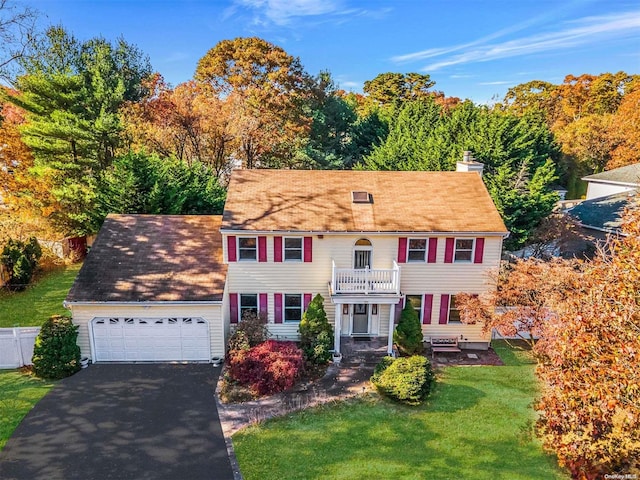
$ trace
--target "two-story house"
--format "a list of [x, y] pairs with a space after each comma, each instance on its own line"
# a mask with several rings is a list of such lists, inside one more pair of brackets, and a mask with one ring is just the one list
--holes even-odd
[[325, 297], [325, 308], [335, 331], [335, 350], [340, 351], [341, 336], [386, 337], [391, 352], [393, 329], [404, 301], [409, 301], [418, 311], [426, 338], [435, 335], [460, 336], [460, 342], [470, 347], [487, 348], [490, 337], [481, 333], [481, 325], [462, 325], [455, 304], [455, 293], [482, 293], [491, 287], [487, 272], [499, 266], [502, 244], [507, 231], [479, 175], [473, 172], [278, 171], [269, 170], [236, 171], [231, 180], [221, 226], [225, 262], [228, 266], [226, 287], [229, 305], [229, 323], [236, 323], [246, 309], [257, 310], [267, 315], [270, 333], [279, 338], [296, 338], [301, 316], [312, 297], [319, 293]]
[[176, 360], [206, 360], [224, 354], [224, 344], [231, 328], [250, 309], [266, 316], [270, 333], [279, 339], [296, 339], [302, 314], [315, 294], [323, 295], [328, 318], [335, 328], [335, 350], [340, 352], [343, 337], [382, 337], [391, 352], [393, 330], [404, 302], [409, 301], [419, 313], [425, 336], [458, 336], [463, 347], [487, 348], [491, 337], [481, 332], [481, 325], [461, 324], [454, 297], [460, 292], [479, 294], [491, 288], [488, 273], [499, 266], [503, 238], [508, 234], [478, 172], [405, 172], [238, 170], [232, 175], [223, 217], [109, 215], [66, 301], [79, 328], [79, 341], [83, 354], [97, 361]]

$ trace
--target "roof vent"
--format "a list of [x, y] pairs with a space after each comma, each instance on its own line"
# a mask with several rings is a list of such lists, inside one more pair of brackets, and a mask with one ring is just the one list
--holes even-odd
[[365, 191], [352, 191], [352, 199], [353, 203], [373, 203], [372, 200], [372, 195]]

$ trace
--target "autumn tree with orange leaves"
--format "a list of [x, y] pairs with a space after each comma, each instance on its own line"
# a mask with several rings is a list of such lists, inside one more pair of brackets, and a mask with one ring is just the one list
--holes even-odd
[[539, 362], [536, 372], [542, 383], [542, 394], [535, 406], [540, 414], [537, 429], [545, 448], [557, 455], [560, 464], [568, 469], [574, 479], [591, 480], [604, 478], [608, 474], [621, 474], [640, 475], [640, 207], [636, 204], [627, 214], [624, 229], [627, 236], [617, 238], [610, 243], [608, 255], [603, 252], [588, 267], [575, 284], [577, 289], [557, 306], [557, 314], [551, 318], [544, 336], [536, 346]]
[[141, 101], [128, 103], [121, 109], [121, 115], [131, 146], [135, 150], [145, 150], [163, 157], [173, 157], [189, 164], [200, 162], [212, 169], [217, 177], [228, 175], [232, 166], [230, 156], [233, 149], [234, 139], [230, 132], [230, 122], [225, 102], [218, 97], [208, 85], [189, 81], [172, 88], [165, 83], [161, 75], [157, 73], [145, 81], [144, 85], [149, 93]]
[[291, 168], [297, 165], [296, 155], [304, 143], [310, 127], [311, 119], [305, 114], [304, 103], [311, 94], [312, 80], [304, 70], [298, 58], [292, 57], [281, 48], [257, 37], [223, 40], [210, 50], [200, 59], [195, 74], [195, 80], [209, 86], [225, 102], [228, 114], [230, 131], [235, 140], [234, 157], [241, 160], [245, 168], [270, 167]]

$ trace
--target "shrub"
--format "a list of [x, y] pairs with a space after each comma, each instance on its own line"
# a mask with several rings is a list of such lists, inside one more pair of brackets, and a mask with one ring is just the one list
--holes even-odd
[[247, 350], [264, 342], [268, 339], [269, 335], [268, 329], [266, 325], [267, 321], [265, 315], [249, 311], [245, 313], [228, 341], [227, 348], [229, 352], [236, 350]]
[[33, 370], [37, 376], [47, 379], [60, 379], [71, 375], [80, 370], [80, 349], [76, 343], [78, 326], [72, 324], [71, 318], [56, 315], [45, 321], [35, 342], [33, 358]]
[[334, 333], [333, 328], [327, 319], [326, 313], [324, 309], [324, 299], [321, 294], [317, 294], [310, 303], [303, 315], [300, 323], [299, 330], [301, 338], [300, 344], [306, 359], [310, 362], [318, 365], [327, 363], [331, 358], [331, 351], [333, 343], [333, 337]]
[[42, 255], [42, 250], [37, 240], [32, 236], [26, 243], [18, 240], [9, 239], [2, 250], [1, 261], [8, 273], [9, 279], [7, 283], [8, 288], [15, 291], [22, 290], [28, 285], [38, 265], [38, 261]]
[[394, 360], [387, 357], [377, 366], [371, 381], [381, 393], [397, 401], [410, 405], [419, 405], [428, 395], [434, 380], [434, 375], [429, 360], [422, 356], [414, 356], [401, 358]]
[[303, 352], [292, 342], [281, 342], [273, 340], [269, 340], [247, 350], [236, 350], [230, 354], [229, 369], [230, 378], [250, 387], [258, 395], [263, 395], [277, 393], [293, 386], [302, 373], [304, 364]]
[[419, 317], [411, 303], [407, 301], [405, 306], [401, 313], [400, 320], [394, 332], [394, 341], [398, 347], [399, 352], [407, 356], [419, 354], [423, 352], [423, 335]]
[[392, 356], [386, 356], [375, 366], [373, 374], [370, 380], [374, 385], [378, 382], [381, 375], [395, 360]]

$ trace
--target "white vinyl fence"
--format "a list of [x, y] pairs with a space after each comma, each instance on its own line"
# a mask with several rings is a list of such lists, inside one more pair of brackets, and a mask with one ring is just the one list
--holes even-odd
[[20, 327], [16, 328], [0, 328], [0, 369], [9, 369], [18, 368], [27, 365], [31, 365], [35, 340], [40, 330], [40, 327]]

